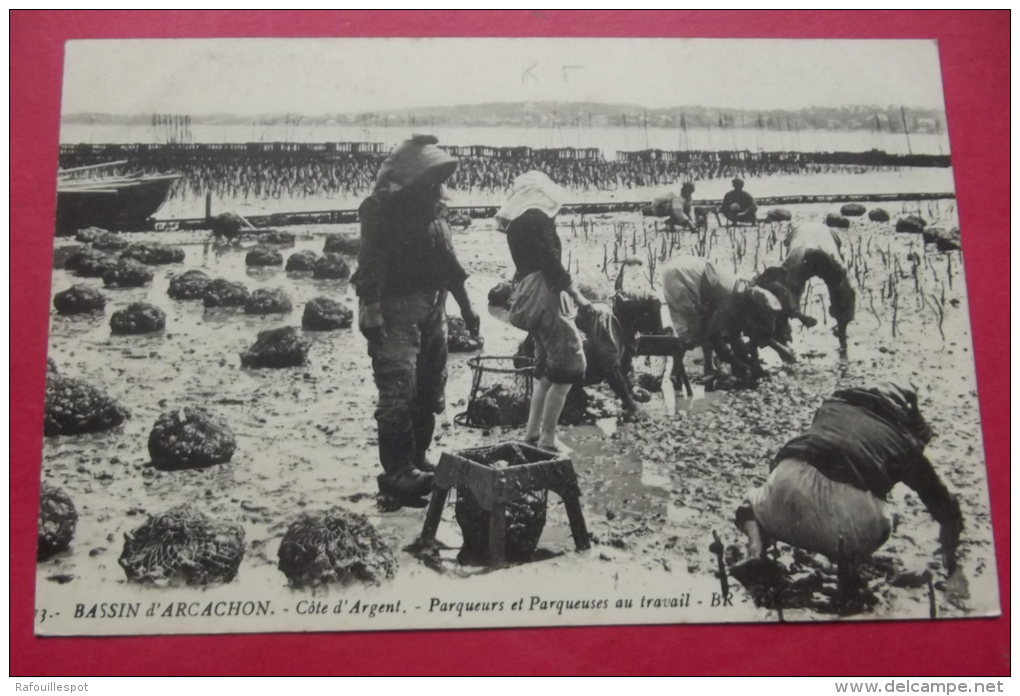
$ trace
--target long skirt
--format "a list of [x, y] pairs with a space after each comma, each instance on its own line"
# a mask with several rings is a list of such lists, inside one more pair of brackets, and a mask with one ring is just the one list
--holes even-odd
[[777, 465], [764, 485], [749, 492], [748, 498], [755, 517], [766, 532], [775, 539], [812, 552], [820, 553], [835, 561], [839, 558], [839, 539], [843, 539], [843, 551], [849, 556], [869, 556], [884, 544], [891, 532], [892, 526], [886, 503], [869, 492], [861, 490], [849, 484], [833, 481], [805, 462], [795, 459], [785, 459]]

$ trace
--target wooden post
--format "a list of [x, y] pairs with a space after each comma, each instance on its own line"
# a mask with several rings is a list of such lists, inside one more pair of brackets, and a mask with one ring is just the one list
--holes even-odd
[[423, 542], [430, 542], [435, 540], [444, 507], [449, 493], [449, 489], [436, 486], [432, 493], [423, 528], [420, 538]]
[[507, 528], [506, 521], [506, 504], [501, 501], [497, 501], [490, 512], [489, 531], [489, 566], [496, 568], [503, 566], [506, 561], [506, 534]]
[[929, 613], [930, 619], [937, 619], [937, 607], [932, 576], [930, 572], [926, 570], [924, 573], [928, 591], [929, 609]]
[[903, 123], [905, 136], [908, 147], [908, 154], [912, 154], [912, 149], [910, 144], [909, 137], [907, 122], [906, 120], [904, 107], [901, 106], [901, 115]]
[[679, 351], [673, 356], [674, 364], [674, 374], [678, 376], [680, 384], [675, 386], [682, 386], [688, 398], [695, 396], [688, 376], [684, 364], [685, 351]]
[[587, 550], [591, 548], [589, 535], [586, 526], [581, 505], [577, 496], [573, 495], [562, 496], [576, 550], [580, 551]]
[[720, 587], [722, 595], [724, 599], [729, 595], [728, 576], [726, 569], [724, 557], [724, 546], [717, 532], [712, 530], [713, 541], [710, 545], [710, 551], [716, 555], [718, 569], [717, 576], [720, 582]]
[[211, 209], [212, 207], [212, 196], [211, 191], [208, 191], [205, 198], [205, 217], [208, 222], [212, 217]]

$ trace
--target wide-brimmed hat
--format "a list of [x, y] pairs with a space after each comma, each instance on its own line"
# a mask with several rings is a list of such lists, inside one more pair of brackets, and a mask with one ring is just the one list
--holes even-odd
[[561, 209], [566, 194], [565, 190], [554, 182], [545, 173], [535, 170], [520, 175], [514, 180], [513, 189], [510, 199], [504, 204], [496, 214], [497, 221], [501, 228], [505, 229], [511, 222], [528, 210], [535, 209], [539, 210], [552, 219]]
[[416, 134], [403, 142], [394, 149], [384, 161], [379, 170], [375, 190], [386, 189], [394, 191], [409, 187], [426, 179], [433, 183], [442, 183], [452, 175], [458, 166], [458, 159], [448, 154], [437, 146], [438, 140], [435, 136]]

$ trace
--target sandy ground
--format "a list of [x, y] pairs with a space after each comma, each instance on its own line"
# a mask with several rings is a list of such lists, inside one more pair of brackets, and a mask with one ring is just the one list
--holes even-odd
[[[54, 607], [89, 601], [146, 602], [163, 598], [263, 597], [273, 599], [276, 617], [241, 626], [197, 619], [184, 624], [98, 626], [52, 618], [36, 630], [57, 633], [274, 630], [701, 621], [773, 621], [777, 611], [755, 605], [734, 580], [734, 607], [710, 612], [709, 594], [720, 589], [711, 534], [721, 535], [729, 563], [740, 557], [742, 538], [731, 519], [746, 490], [763, 482], [775, 450], [807, 425], [821, 400], [838, 387], [905, 375], [919, 387], [923, 411], [937, 432], [927, 452], [953, 491], [961, 495], [966, 524], [960, 558], [969, 589], [945, 587], [945, 571], [936, 553], [938, 529], [912, 492], [900, 485], [892, 495], [898, 526], [867, 574], [877, 603], [858, 618], [926, 618], [929, 614], [928, 587], [910, 587], [912, 574], [931, 568], [936, 578], [935, 600], [940, 617], [997, 613], [996, 574], [961, 254], [925, 250], [919, 236], [892, 234], [892, 226], [860, 219], [841, 234], [860, 285], [856, 320], [850, 327], [849, 360], [839, 361], [823, 284], [813, 280], [806, 305], [819, 324], [813, 329], [794, 328], [799, 364], [785, 368], [768, 353], [771, 378], [756, 391], [653, 397], [647, 425], [618, 424], [614, 419], [563, 431], [581, 481], [585, 516], [595, 541], [590, 552], [574, 552], [562, 505], [552, 495], [540, 561], [492, 572], [460, 567], [452, 560], [461, 539], [450, 504], [437, 536], [449, 547], [438, 571], [399, 551], [397, 579], [378, 588], [301, 592], [290, 590], [276, 566], [277, 547], [288, 524], [299, 511], [340, 505], [367, 515], [396, 549], [405, 546], [420, 530], [424, 511], [408, 509], [384, 515], [375, 509], [376, 444], [372, 410], [375, 392], [364, 341], [356, 330], [307, 334], [313, 343], [306, 367], [278, 370], [242, 370], [238, 355], [263, 328], [299, 324], [304, 302], [324, 294], [356, 305], [347, 281], [322, 281], [276, 269], [246, 269], [243, 249], [212, 246], [202, 232], [129, 236], [185, 245], [188, 257], [182, 265], [157, 267], [154, 281], [143, 289], [103, 290], [109, 299], [104, 316], [51, 318], [50, 354], [62, 372], [101, 385], [130, 408], [133, 417], [114, 431], [90, 436], [45, 439], [42, 479], [67, 490], [79, 506], [80, 520], [72, 549], [38, 566], [38, 605]], [[209, 513], [244, 525], [247, 548], [238, 577], [227, 587], [182, 592], [130, 586], [117, 562], [125, 533], [156, 513], [190, 500]], [[566, 254], [581, 280], [607, 286], [617, 267], [599, 271], [619, 235], [627, 246], [617, 257], [693, 253], [694, 235], [669, 240], [662, 225], [636, 214], [558, 219]], [[190, 404], [200, 404], [227, 418], [239, 441], [232, 463], [200, 471], [161, 473], [149, 467], [145, 441], [160, 412]], [[535, 608], [492, 615], [434, 611], [432, 599], [600, 596], [684, 596], [704, 597], [704, 608], [585, 614]], [[253, 317], [232, 309], [207, 310], [198, 302], [174, 302], [165, 295], [170, 276], [193, 267], [255, 287], [282, 287], [295, 302], [293, 314]], [[486, 219], [457, 234], [457, 251], [471, 275], [467, 287], [479, 310], [484, 310], [487, 290], [513, 268], [504, 239]], [[746, 276], [781, 259], [782, 228], [741, 229], [733, 235], [712, 224], [707, 256]], [[453, 415], [464, 409], [470, 386], [469, 355], [451, 356], [446, 420], [437, 431], [434, 453], [509, 439], [522, 434], [513, 430], [478, 431], [452, 425]], [[297, 617], [298, 603], [313, 596], [331, 604], [353, 596], [420, 598], [406, 615], [340, 625], [315, 617]], [[787, 606], [785, 620], [832, 619], [830, 565], [780, 546], [779, 558], [800, 579], [813, 572], [826, 582]], [[142, 299], [167, 311], [166, 332], [150, 337], [111, 337], [108, 321], [112, 311]], [[506, 322], [503, 310], [481, 311], [487, 355], [512, 355], [523, 335]], [[355, 225], [294, 228], [298, 249], [321, 251], [324, 233], [357, 230]], [[952, 202], [922, 204], [921, 213], [932, 223], [956, 225]], [[53, 293], [79, 282], [101, 288], [103, 283], [54, 269]], [[824, 218], [831, 205], [791, 207], [796, 221]], [[700, 374], [698, 350], [687, 356], [689, 375]], [[665, 361], [639, 361], [639, 369], [666, 370]], [[893, 216], [917, 210], [917, 204], [888, 206]], [[894, 276], [896, 328], [892, 298], [885, 296]], [[908, 257], [919, 258], [916, 277]]]

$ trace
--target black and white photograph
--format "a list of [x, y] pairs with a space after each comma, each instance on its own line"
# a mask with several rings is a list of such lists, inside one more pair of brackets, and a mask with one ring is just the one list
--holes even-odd
[[35, 618], [37, 636], [304, 632], [602, 625], [957, 619], [1001, 614], [963, 259], [957, 207], [937, 43], [918, 40], [378, 38], [74, 40], [65, 45], [42, 459]]

